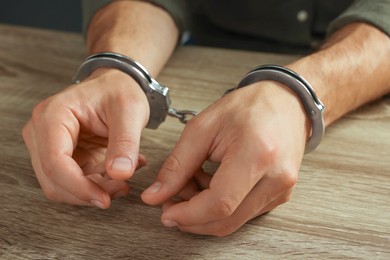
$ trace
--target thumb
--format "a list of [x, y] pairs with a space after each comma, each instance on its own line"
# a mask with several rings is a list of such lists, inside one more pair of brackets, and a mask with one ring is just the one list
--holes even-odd
[[108, 138], [108, 143], [105, 162], [106, 171], [110, 177], [116, 180], [125, 180], [131, 177], [136, 169], [138, 160], [140, 139], [142, 130], [145, 124], [141, 111], [137, 111], [136, 106], [130, 104], [128, 105], [120, 105], [118, 103], [109, 107], [107, 115], [107, 122], [109, 131]]
[[181, 137], [171, 153], [163, 164], [155, 182], [147, 189], [142, 193], [141, 197], [145, 203], [153, 205], [159, 204], [168, 200], [180, 192], [201, 166], [206, 159], [209, 151], [212, 135], [205, 135], [203, 131], [200, 131], [193, 122], [195, 119], [194, 117], [186, 126]]

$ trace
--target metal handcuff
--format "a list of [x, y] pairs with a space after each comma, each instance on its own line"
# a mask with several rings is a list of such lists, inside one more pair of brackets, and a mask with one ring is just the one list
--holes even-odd
[[311, 120], [311, 133], [305, 148], [305, 153], [313, 151], [320, 143], [324, 135], [325, 130], [324, 119], [324, 111], [325, 107], [321, 101], [317, 97], [311, 85], [302, 77], [290, 69], [276, 65], [264, 65], [255, 68], [248, 73], [240, 82], [237, 87], [230, 89], [225, 92], [225, 95], [235, 90], [252, 84], [259, 81], [270, 80], [281, 83], [291, 89], [300, 99], [308, 116]]
[[[146, 127], [152, 129], [156, 129], [161, 123], [165, 121], [167, 115], [177, 118], [185, 125], [192, 117], [197, 115], [196, 111], [186, 110], [178, 110], [170, 107], [171, 103], [169, 95], [169, 89], [162, 85], [152, 78], [143, 66], [126, 56], [117, 53], [107, 52], [92, 55], [86, 58], [77, 71], [73, 79], [75, 83], [79, 83], [88, 76], [95, 70], [99, 68], [116, 68], [131, 76], [140, 86], [145, 93], [150, 107], [150, 117]], [[312, 151], [317, 147], [323, 138], [325, 129], [323, 116], [324, 106], [318, 98], [309, 83], [301, 76], [289, 69], [276, 65], [264, 65], [256, 68], [249, 72], [240, 82], [237, 87], [227, 90], [224, 95], [225, 95], [235, 90], [249, 85], [256, 82], [266, 80], [271, 80], [279, 82], [288, 87], [296, 93], [302, 102], [306, 112], [311, 120], [311, 134], [306, 146], [305, 153]]]
[[198, 113], [194, 111], [188, 110], [178, 110], [171, 107], [171, 102], [168, 87], [163, 86], [150, 76], [146, 69], [140, 64], [126, 56], [117, 53], [107, 52], [99, 53], [87, 57], [78, 69], [73, 79], [74, 83], [79, 83], [88, 76], [95, 70], [99, 68], [116, 68], [131, 76], [140, 86], [146, 95], [150, 108], [150, 117], [146, 126], [147, 128], [156, 129], [161, 123], [165, 121], [167, 115], [177, 118], [181, 122], [185, 124], [194, 116]]

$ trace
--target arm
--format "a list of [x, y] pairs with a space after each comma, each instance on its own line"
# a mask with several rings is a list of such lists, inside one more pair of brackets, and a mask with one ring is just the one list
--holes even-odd
[[390, 92], [390, 40], [388, 36], [378, 29], [365, 23], [356, 23], [348, 25], [334, 33], [322, 48], [318, 52], [297, 61], [288, 66], [296, 71], [311, 83], [319, 97], [325, 105], [325, 122], [327, 126], [345, 114], [368, 102], [378, 98]]
[[120, 53], [129, 57], [139, 62], [155, 77], [160, 71], [172, 53], [177, 42], [178, 38], [178, 30], [174, 22], [167, 12], [156, 6], [145, 2], [137, 1], [114, 1], [114, 2], [100, 9], [94, 16], [87, 32], [87, 45], [90, 53], [109, 51]]
[[[150, 204], [164, 203], [162, 221], [168, 227], [176, 226], [183, 230], [194, 233], [222, 236], [232, 233], [247, 221], [268, 211], [289, 200], [297, 179], [306, 141], [309, 133], [310, 125], [298, 98], [287, 87], [272, 81], [261, 81], [238, 90], [220, 99], [190, 121], [185, 128], [181, 138], [162, 168], [155, 183], [141, 195], [143, 200]], [[320, 51], [290, 64], [289, 67], [305, 77], [312, 85], [326, 107], [325, 120], [328, 125], [356, 107], [390, 92], [390, 40], [384, 33], [369, 25], [362, 23], [356, 23], [344, 27], [332, 36]], [[205, 160], [209, 160], [221, 163], [213, 177], [203, 171], [202, 166]], [[177, 194], [183, 201], [169, 200]]]
[[[41, 102], [34, 108], [32, 117], [23, 129], [23, 136], [30, 153], [34, 170], [45, 195], [51, 200], [73, 204], [95, 206], [106, 209], [110, 204], [111, 199], [125, 195], [129, 189], [125, 179], [131, 177], [137, 166], [137, 161], [140, 166], [145, 165], [145, 158], [139, 155], [139, 145], [141, 132], [149, 117], [149, 106], [144, 93], [131, 77], [115, 69], [101, 69], [96, 71], [82, 83], [73, 85], [59, 93]], [[172, 19], [164, 10], [151, 4], [137, 1], [118, 1], [107, 5], [97, 12], [90, 25], [88, 32], [88, 48], [90, 53], [105, 51], [119, 52], [140, 62], [154, 75], [158, 74], [172, 52], [177, 42], [178, 31]]]

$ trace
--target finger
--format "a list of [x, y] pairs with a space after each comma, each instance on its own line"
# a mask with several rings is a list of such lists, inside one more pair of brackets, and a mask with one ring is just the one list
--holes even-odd
[[202, 169], [199, 169], [194, 176], [194, 178], [189, 181], [186, 185], [179, 193], [177, 196], [181, 199], [181, 201], [189, 200], [203, 190], [208, 188], [211, 180], [211, 176]]
[[187, 184], [177, 196], [167, 202], [163, 202], [163, 211], [167, 210], [170, 207], [183, 201], [187, 201], [191, 199], [193, 197], [197, 195], [203, 190], [208, 189], [211, 178], [210, 174], [207, 173], [201, 169], [194, 175], [194, 178], [190, 180]]
[[105, 174], [100, 174], [96, 173], [94, 174], [90, 174], [89, 173], [88, 178], [92, 180], [100, 186], [103, 190], [109, 194], [112, 199], [116, 199], [120, 197], [126, 196], [129, 192], [129, 188], [128, 184], [124, 181], [114, 180]]
[[179, 226], [178, 228], [183, 231], [195, 234], [204, 235], [209, 235], [221, 237], [224, 237], [233, 233], [236, 231], [248, 221], [254, 218], [264, 214], [274, 209], [287, 201], [290, 196], [288, 195], [282, 195], [275, 200], [270, 203], [266, 206], [259, 212], [253, 216], [249, 217], [245, 220], [239, 216], [242, 210], [237, 210], [237, 214], [234, 214], [230, 217], [226, 219], [205, 224], [196, 226]]
[[167, 201], [162, 204], [162, 210], [163, 212], [168, 209], [172, 206], [178, 203], [178, 202], [172, 199], [171, 199]]
[[83, 172], [77, 163], [73, 160], [72, 155], [79, 131], [79, 125], [77, 120], [71, 111], [65, 108], [58, 107], [57, 110], [43, 111], [42, 115], [38, 115], [33, 123], [33, 131], [35, 135], [37, 149], [33, 153], [37, 154], [40, 167], [42, 172], [37, 174], [44, 174], [48, 177], [43, 180], [50, 179], [54, 184], [69, 192], [78, 199], [88, 203], [92, 203], [102, 208], [107, 208], [110, 203], [110, 199], [107, 193], [102, 190], [97, 184], [85, 177]]
[[45, 173], [59, 186], [64, 189], [68, 191], [76, 197], [81, 200], [92, 203], [101, 208], [107, 208], [110, 203], [110, 199], [108, 195], [101, 187], [91, 180], [85, 176], [83, 172], [75, 161], [71, 157], [62, 154], [58, 154], [55, 159], [46, 164]]
[[210, 183], [212, 179], [212, 176], [208, 173], [206, 172], [202, 169], [200, 169], [194, 176], [195, 182], [196, 180], [197, 185], [201, 191], [209, 188], [210, 187]]
[[138, 162], [136, 167], [136, 171], [137, 170], [147, 165], [147, 160], [145, 156], [146, 155], [140, 154], [138, 156]]
[[290, 201], [291, 197], [292, 191], [288, 192], [286, 192], [286, 193], [280, 196], [275, 200], [271, 203], [262, 209], [253, 217], [251, 218], [253, 219], [271, 211], [277, 207], [289, 201]]
[[[201, 225], [213, 221], [221, 220], [230, 217], [244, 200], [256, 184], [262, 177], [261, 184], [267, 183], [262, 189], [265, 193], [263, 197], [266, 200], [264, 206], [271, 201], [278, 195], [295, 185], [298, 173], [298, 169], [286, 167], [287, 163], [278, 165], [274, 172], [269, 169], [270, 165], [274, 165], [274, 158], [269, 159], [268, 151], [261, 151], [266, 154], [258, 156], [252, 145], [245, 145], [247, 146], [232, 147], [234, 151], [233, 155], [238, 154], [242, 157], [246, 159], [244, 164], [238, 160], [233, 156], [231, 160], [226, 158], [230, 158], [229, 151], [214, 176], [210, 184], [210, 189], [203, 191], [189, 201], [180, 203], [170, 208], [163, 213], [162, 220], [167, 223], [188, 226]], [[267, 175], [263, 177], [265, 171]]]
[[[78, 163], [86, 176], [92, 174], [98, 173], [107, 175], [106, 174], [106, 170], [104, 162], [102, 163], [97, 163], [96, 160], [91, 160], [91, 162], [86, 163], [78, 159], [82, 156], [77, 156], [78, 150], [76, 149], [73, 155], [73, 159]], [[144, 155], [140, 154], [138, 160], [136, 167], [136, 170], [138, 170], [147, 165], [146, 157]]]
[[31, 161], [36, 174], [37, 179], [39, 183], [46, 198], [52, 201], [65, 203], [74, 205], [87, 206], [97, 206], [89, 202], [87, 202], [79, 199], [69, 192], [65, 190], [55, 183], [48, 178], [41, 168], [37, 156], [32, 156]]
[[34, 131], [33, 130], [33, 123], [31, 118], [27, 123], [23, 129], [23, 138], [25, 142], [29, 152], [31, 156], [31, 160], [33, 168], [36, 174], [37, 179], [41, 187], [43, 192], [48, 199], [52, 201], [60, 202], [65, 203], [76, 205], [89, 206], [95, 206], [94, 204], [79, 199], [69, 192], [58, 185], [47, 177], [47, 176], [42, 169], [40, 160], [39, 155], [39, 150], [37, 146], [37, 139]]
[[203, 224], [209, 222], [226, 218], [233, 214], [236, 209], [260, 179], [263, 175], [264, 171], [269, 167], [269, 163], [263, 159], [265, 156], [259, 156], [258, 147], [257, 148], [250, 144], [246, 145], [233, 145], [227, 152], [211, 181], [210, 185], [210, 189], [204, 190], [187, 202], [183, 202], [172, 207], [163, 214], [163, 220], [169, 222], [173, 222], [179, 225], [190, 226]]
[[191, 179], [179, 193], [176, 197], [177, 197], [182, 201], [191, 199], [193, 196], [197, 195], [200, 191], [199, 187], [194, 179]]
[[210, 222], [205, 224], [193, 226], [178, 226], [181, 230], [197, 234], [204, 234], [218, 236], [225, 236], [232, 233], [238, 229], [248, 221], [260, 215], [270, 211], [282, 204], [288, 201], [291, 197], [293, 187], [290, 188], [281, 192], [274, 192], [272, 188], [273, 185], [277, 185], [277, 179], [273, 179], [267, 178], [266, 180], [262, 181], [257, 185], [254, 188], [248, 195], [244, 201], [230, 217], [221, 220]]
[[107, 115], [107, 122], [109, 130], [109, 141], [107, 149], [105, 164], [108, 175], [114, 179], [121, 180], [125, 180], [131, 177], [136, 169], [137, 165], [141, 132], [145, 124], [145, 120], [143, 119], [142, 115], [146, 113], [140, 105], [130, 103], [130, 100], [123, 100], [124, 97], [119, 97], [115, 104], [108, 104]]
[[156, 182], [143, 192], [141, 196], [144, 202], [148, 204], [155, 205], [166, 201], [180, 192], [201, 166], [206, 159], [209, 151], [213, 134], [211, 133], [206, 137], [201, 129], [203, 127], [199, 119], [199, 121], [193, 118], [186, 126], [182, 135], [173, 150], [164, 163], [157, 177]]

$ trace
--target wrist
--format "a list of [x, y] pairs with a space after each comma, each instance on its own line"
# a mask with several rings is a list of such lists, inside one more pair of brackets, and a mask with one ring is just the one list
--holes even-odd
[[276, 81], [268, 81], [271, 83], [269, 87], [273, 90], [275, 94], [279, 97], [280, 101], [280, 105], [283, 109], [282, 113], [288, 112], [291, 116], [297, 122], [299, 127], [301, 127], [300, 131], [306, 144], [310, 138], [311, 134], [311, 130], [312, 126], [311, 121], [298, 95], [287, 86], [283, 84]]
[[155, 76], [159, 73], [175, 48], [178, 39], [179, 31], [174, 21], [169, 13], [164, 9], [147, 1], [112, 1], [98, 10], [92, 18], [88, 27], [86, 38], [87, 42], [87, 48], [90, 54], [101, 52], [114, 52], [123, 54], [143, 64], [148, 70], [151, 76]]
[[93, 71], [85, 80], [94, 80], [100, 85], [107, 89], [123, 89], [127, 90], [143, 99], [147, 102], [145, 94], [139, 85], [133, 77], [125, 73], [120, 70], [113, 68], [100, 68]]
[[103, 82], [113, 82], [116, 84], [121, 84], [135, 86], [139, 85], [131, 76], [125, 73], [118, 69], [112, 68], [99, 68], [91, 72], [91, 73], [86, 79], [86, 80], [95, 79]]
[[[73, 79], [75, 83], [79, 83], [97, 70], [104, 68], [104, 69], [109, 68], [119, 70], [135, 80], [138, 84], [140, 89], [143, 91], [149, 105], [149, 119], [146, 126], [147, 128], [156, 129], [165, 119], [169, 112], [170, 105], [169, 90], [168, 88], [160, 84], [153, 78], [149, 74], [143, 66], [130, 58], [118, 53], [106, 52], [102, 53], [97, 53], [87, 57], [78, 69]], [[102, 74], [106, 76], [106, 73]]]
[[[266, 65], [257, 67], [248, 73], [240, 82], [237, 87], [226, 91], [225, 94], [240, 88], [262, 81], [275, 81], [284, 85], [294, 92], [300, 100], [307, 115], [311, 120], [311, 125], [310, 136], [307, 142], [305, 150], [306, 153], [315, 149], [320, 143], [323, 137], [325, 128], [324, 127], [324, 121], [323, 116], [324, 106], [318, 98], [309, 83], [303, 78], [292, 70], [276, 65]], [[280, 105], [284, 108], [284, 104]], [[284, 111], [285, 113], [289, 111]]]
[[[268, 101], [273, 103], [275, 113], [279, 114], [283, 114], [289, 121], [288, 126], [292, 132], [296, 134], [297, 138], [301, 139], [303, 144], [303, 148], [308, 141], [311, 135], [311, 121], [305, 110], [305, 109], [300, 99], [295, 92], [285, 85], [276, 81], [268, 80], [257, 82], [248, 87], [253, 89], [253, 95], [258, 95], [259, 97], [258, 102], [266, 102], [263, 97], [269, 97]], [[294, 131], [290, 128], [294, 128], [297, 130]]]

